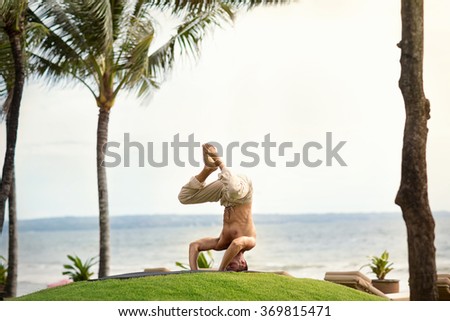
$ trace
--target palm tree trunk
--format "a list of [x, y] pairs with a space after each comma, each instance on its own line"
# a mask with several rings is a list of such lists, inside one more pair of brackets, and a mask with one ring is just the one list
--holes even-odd
[[110, 111], [108, 108], [100, 107], [97, 132], [97, 174], [98, 186], [99, 208], [100, 247], [99, 260], [99, 270], [98, 277], [101, 278], [109, 275], [110, 257], [110, 238], [109, 215], [108, 196], [107, 181], [106, 168], [102, 166], [105, 158], [104, 151], [104, 147], [108, 140], [108, 128]]
[[22, 33], [24, 23], [21, 19], [20, 27], [18, 31], [13, 27], [5, 27], [5, 30], [8, 35], [11, 48], [14, 60], [15, 72], [13, 95], [7, 118], [7, 143], [0, 187], [0, 234], [2, 234], [3, 226], [5, 215], [5, 208], [6, 202], [10, 193], [11, 186], [13, 179], [15, 156], [15, 151], [17, 139], [17, 135], [19, 120], [19, 114], [25, 78], [25, 61], [23, 48]]
[[435, 224], [428, 201], [426, 150], [427, 137], [428, 131], [427, 122], [430, 117], [430, 105], [424, 94], [423, 85], [423, 0], [402, 0], [402, 39], [399, 45], [401, 49], [401, 75], [399, 84], [405, 103], [406, 117], [403, 142], [401, 184], [395, 202], [401, 207], [407, 230], [408, 246], [410, 300], [437, 300], [435, 251], [434, 240], [435, 236], [434, 232]]
[[8, 271], [5, 290], [5, 297], [15, 297], [17, 289], [17, 282], [18, 260], [18, 239], [17, 224], [16, 199], [15, 178], [14, 171], [10, 190], [10, 194], [8, 200], [9, 224], [9, 230], [8, 253]]

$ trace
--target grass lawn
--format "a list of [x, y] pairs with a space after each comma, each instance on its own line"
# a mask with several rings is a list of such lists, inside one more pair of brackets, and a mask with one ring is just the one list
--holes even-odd
[[154, 301], [343, 301], [358, 301], [385, 300], [379, 297], [367, 294], [350, 288], [319, 280], [295, 278], [268, 273], [198, 273], [192, 274], [165, 275], [126, 279], [113, 279], [98, 281], [90, 281], [78, 282], [55, 288], [47, 289], [16, 298], [15, 300], [32, 301], [141, 301], [147, 300]]

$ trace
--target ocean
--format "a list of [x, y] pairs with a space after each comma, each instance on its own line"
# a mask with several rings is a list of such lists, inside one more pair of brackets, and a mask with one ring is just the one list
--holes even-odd
[[[327, 271], [341, 271], [360, 270], [370, 277], [375, 277], [367, 267], [360, 268], [369, 262], [369, 255], [380, 255], [385, 249], [389, 252], [394, 269], [387, 277], [400, 279], [400, 291], [408, 291], [408, 277], [406, 229], [400, 213], [375, 213], [364, 214], [254, 215], [257, 232], [257, 246], [245, 254], [250, 270], [269, 271], [285, 271], [296, 277], [322, 279]], [[180, 270], [174, 262], [188, 263], [188, 246], [191, 241], [208, 236], [219, 236], [222, 219], [221, 215], [140, 215], [115, 217], [111, 217], [111, 275], [142, 271], [146, 268], [165, 267], [172, 270]], [[62, 274], [64, 264], [70, 263], [66, 255], [76, 255], [85, 260], [98, 254], [98, 236], [97, 219], [93, 217], [78, 218], [72, 217], [29, 220], [19, 221], [19, 251], [18, 296], [46, 288], [48, 284], [66, 279]], [[443, 212], [435, 214], [436, 228], [437, 270], [441, 273], [450, 273], [450, 213]], [[7, 256], [7, 233], [3, 233], [0, 248], [0, 255]], [[219, 266], [223, 252], [213, 252], [214, 268]], [[92, 270], [96, 279], [98, 265]]]

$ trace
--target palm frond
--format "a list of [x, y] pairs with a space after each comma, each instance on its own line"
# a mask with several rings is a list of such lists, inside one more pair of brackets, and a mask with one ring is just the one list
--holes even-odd
[[5, 95], [0, 97], [0, 102], [1, 106], [0, 111], [0, 120], [2, 121], [7, 118], [6, 117], [8, 114], [12, 102], [14, 86], [11, 86], [8, 90]]
[[206, 36], [214, 27], [232, 24], [234, 17], [230, 9], [222, 4], [200, 15], [193, 13], [188, 14], [185, 19], [178, 27], [175, 34], [163, 45], [149, 56], [148, 61], [149, 73], [151, 77], [159, 82], [163, 81], [167, 72], [171, 70], [177, 53], [176, 49], [179, 48], [179, 54], [187, 56], [196, 60], [199, 58], [201, 45]]
[[[102, 45], [95, 44], [93, 45], [87, 41], [84, 33], [88, 28], [84, 25], [78, 25], [76, 17], [81, 17], [86, 8], [81, 12], [74, 12], [78, 9], [76, 6], [75, 1], [62, 4], [50, 1], [43, 2], [41, 1], [31, 6], [27, 12], [29, 23], [32, 29], [28, 41], [30, 49], [29, 53], [31, 65], [32, 74], [37, 77], [44, 77], [48, 80], [48, 84], [59, 83], [62, 81], [68, 83], [80, 80], [83, 80], [84, 83], [95, 96], [93, 84], [97, 84], [102, 74], [101, 66], [105, 57], [100, 54]], [[37, 35], [39, 39], [35, 39]]]
[[157, 8], [162, 11], [170, 12], [175, 15], [185, 14], [183, 13], [188, 12], [198, 14], [210, 10], [218, 6], [224, 5], [234, 9], [232, 10], [249, 9], [259, 6], [263, 6], [285, 4], [295, 1], [296, 0], [221, 0], [223, 1], [215, 0], [149, 0], [148, 2], [153, 8]]
[[112, 50], [113, 39], [112, 20], [112, 14], [109, 1], [105, 0], [98, 1], [90, 0], [81, 0], [77, 1], [67, 1], [60, 3], [53, 1], [39, 1], [33, 4], [28, 12], [30, 22], [44, 26], [46, 35], [39, 44], [34, 48], [33, 52], [52, 61], [54, 64], [61, 64], [66, 63], [68, 66], [74, 62], [85, 61], [86, 68], [93, 74], [99, 71], [94, 62], [98, 62], [97, 58], [102, 55], [108, 50]]
[[267, 6], [284, 5], [288, 4], [292, 2], [295, 2], [297, 0], [223, 0], [225, 1], [220, 1], [228, 5], [238, 9], [238, 8], [242, 8], [251, 9], [260, 6]]
[[123, 14], [126, 7], [128, 1], [120, 0], [116, 0], [112, 2], [112, 9], [111, 7], [112, 15], [112, 21], [113, 41], [115, 41], [119, 37], [122, 31], [121, 28], [122, 24], [122, 20], [127, 16]]
[[[111, 82], [115, 96], [123, 89], [135, 91], [139, 97], [148, 95], [163, 82], [173, 67], [175, 59], [179, 57], [187, 57], [196, 61], [199, 57], [203, 41], [214, 28], [232, 24], [237, 10], [244, 7], [249, 8], [260, 5], [288, 3], [288, 0], [221, 0], [135, 0], [131, 1], [119, 0], [82, 0], [72, 1], [52, 0], [44, 1], [35, 0], [29, 11], [30, 22], [45, 26], [37, 30], [40, 40], [30, 54], [34, 73], [55, 81], [62, 79], [68, 82], [72, 80], [81, 81], [97, 97], [104, 86], [105, 79]], [[155, 36], [154, 21], [151, 15], [157, 9], [177, 15], [176, 20], [181, 21], [175, 29], [172, 37], [160, 47], [155, 50], [153, 46]], [[94, 83], [98, 87], [94, 91]]]
[[110, 0], [80, 0], [78, 1], [66, 1], [66, 13], [70, 18], [78, 27], [90, 51], [91, 50], [95, 50], [94, 55], [105, 52], [113, 46], [115, 32], [120, 32], [118, 26], [116, 31], [114, 29], [114, 24], [119, 22], [120, 18], [116, 15], [121, 14], [121, 5], [123, 5], [123, 1], [114, 1], [121, 4], [114, 7], [116, 16], [115, 17], [114, 15]]
[[0, 4], [0, 23], [2, 27], [6, 26], [14, 28], [19, 26], [19, 21], [22, 17], [21, 16], [23, 11], [27, 8], [28, 4], [28, 0], [2, 0]]
[[117, 76], [120, 80], [120, 82], [116, 89], [116, 92], [123, 88], [132, 89], [144, 78], [149, 78], [148, 70], [148, 59], [150, 47], [152, 44], [155, 34], [152, 18], [147, 12], [139, 12], [140, 16], [136, 17], [132, 16], [127, 23], [127, 29], [124, 33], [124, 38], [118, 53], [118, 59], [116, 68], [117, 72]]
[[7, 33], [11, 33], [11, 31], [19, 31], [19, 20], [23, 18], [24, 8], [26, 8], [27, 2], [23, 0], [17, 1], [7, 0], [3, 0], [0, 5], [0, 86], [0, 121], [5, 119], [11, 104], [13, 94], [15, 75], [15, 71], [14, 58], [12, 54], [9, 37]]
[[72, 19], [67, 11], [67, 8], [55, 1], [34, 1], [29, 7], [27, 13], [29, 22], [40, 25], [45, 31], [46, 36], [40, 44], [39, 48], [42, 54], [49, 56], [52, 55], [55, 61], [60, 60], [63, 55], [73, 59], [79, 57], [80, 54], [88, 50], [87, 44], [76, 22]]
[[[59, 76], [67, 69], [73, 69], [80, 66], [80, 62], [85, 61], [87, 48], [79, 29], [65, 14], [64, 8], [56, 4], [48, 8], [49, 3], [41, 3], [41, 5], [30, 7], [27, 13], [31, 26], [40, 26], [31, 29], [27, 40], [32, 72], [34, 76]], [[90, 67], [87, 65], [82, 69], [86, 70]], [[58, 65], [57, 73], [54, 67]], [[45, 69], [46, 65], [50, 70]]]
[[149, 7], [149, 1], [145, 0], [137, 0], [134, 5], [134, 7], [133, 11], [132, 16], [136, 17], [140, 16], [140, 15], [144, 10], [145, 12], [145, 7], [146, 9], [148, 5]]
[[154, 33], [153, 30], [149, 30], [140, 40], [134, 47], [129, 56], [127, 60], [127, 63], [124, 67], [125, 73], [123, 77], [124, 82], [127, 88], [133, 88], [140, 79], [142, 77], [148, 77], [148, 55], [149, 49], [154, 37]]
[[30, 71], [32, 75], [38, 78], [45, 78], [47, 81], [47, 85], [51, 86], [56, 84], [61, 85], [77, 84], [79, 82], [83, 83], [92, 94], [96, 96], [95, 88], [97, 83], [93, 80], [89, 70], [82, 71], [85, 66], [82, 62], [77, 66], [68, 62], [61, 63], [56, 63], [44, 57], [34, 53], [31, 53], [29, 58], [31, 62], [30, 67]]
[[1, 62], [0, 67], [0, 97], [4, 97], [7, 94], [9, 87], [10, 89], [14, 82], [14, 66], [13, 59], [9, 42], [8, 38], [5, 33], [0, 31], [0, 58]]

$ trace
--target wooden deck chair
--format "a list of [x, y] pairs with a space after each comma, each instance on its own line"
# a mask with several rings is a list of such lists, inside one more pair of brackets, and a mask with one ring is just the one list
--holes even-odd
[[324, 280], [349, 287], [371, 294], [379, 296], [385, 298], [389, 299], [389, 297], [379, 290], [372, 285], [371, 279], [366, 276], [358, 271], [345, 271], [341, 272], [326, 272]]
[[437, 284], [436, 282], [438, 289], [438, 297], [439, 301], [450, 301], [450, 274], [438, 274], [437, 277]]

